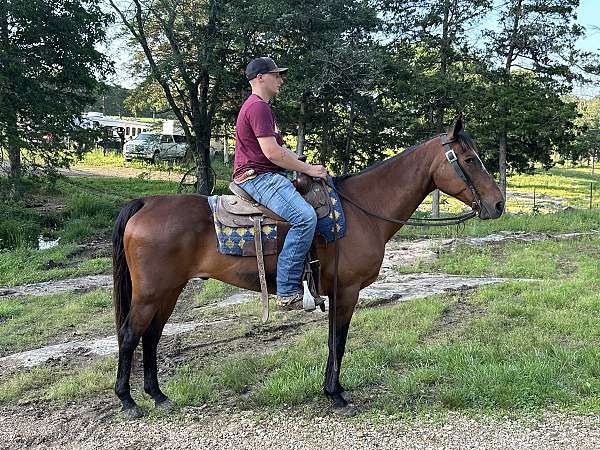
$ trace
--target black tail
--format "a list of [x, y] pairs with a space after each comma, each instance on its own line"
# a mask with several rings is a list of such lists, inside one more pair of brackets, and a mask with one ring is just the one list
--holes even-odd
[[117, 332], [120, 330], [129, 312], [132, 294], [131, 279], [124, 251], [124, 244], [123, 239], [125, 226], [132, 216], [136, 214], [144, 205], [143, 199], [135, 199], [123, 207], [116, 220], [112, 237], [113, 247], [113, 304], [115, 311], [115, 320]]

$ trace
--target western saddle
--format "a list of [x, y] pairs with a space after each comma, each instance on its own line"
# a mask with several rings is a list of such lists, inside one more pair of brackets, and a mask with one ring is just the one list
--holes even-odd
[[[256, 202], [246, 191], [234, 182], [230, 182], [229, 188], [234, 195], [223, 195], [218, 198], [215, 214], [218, 221], [225, 226], [234, 227], [254, 227], [254, 243], [261, 289], [261, 298], [263, 309], [262, 322], [268, 321], [269, 315], [268, 296], [264, 263], [264, 252], [261, 232], [262, 226], [267, 225], [277, 226], [287, 221], [270, 210]], [[324, 180], [314, 179], [304, 174], [300, 174], [294, 182], [296, 188], [306, 201], [315, 209], [318, 220], [330, 214], [332, 207], [328, 189]], [[320, 278], [320, 268], [315, 249], [314, 240], [305, 262], [304, 279], [307, 283], [309, 291], [312, 297], [305, 295], [303, 305], [305, 310], [310, 311], [314, 310], [317, 305], [324, 311], [324, 300], [319, 296]], [[276, 248], [266, 254], [272, 254], [277, 252]], [[253, 253], [244, 253], [249, 256]]]

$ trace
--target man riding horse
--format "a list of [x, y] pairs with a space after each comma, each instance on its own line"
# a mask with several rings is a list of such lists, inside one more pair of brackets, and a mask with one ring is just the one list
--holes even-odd
[[[316, 257], [320, 262], [319, 294], [327, 296], [331, 305], [329, 317], [328, 356], [323, 385], [324, 392], [340, 410], [349, 410], [348, 394], [340, 382], [340, 375], [350, 324], [361, 290], [377, 280], [384, 257], [386, 244], [410, 218], [430, 192], [437, 188], [471, 207], [472, 211], [460, 220], [477, 215], [483, 220], [500, 217], [504, 209], [504, 197], [477, 155], [475, 142], [464, 132], [460, 115], [448, 131], [352, 175], [336, 179], [345, 218], [345, 235], [336, 245], [316, 246]], [[115, 391], [121, 402], [125, 416], [132, 419], [144, 414], [131, 395], [130, 380], [133, 354], [141, 339], [143, 344], [144, 391], [154, 399], [157, 408], [171, 410], [175, 404], [161, 391], [158, 380], [157, 347], [164, 328], [184, 287], [191, 278], [214, 279], [260, 293], [263, 284], [257, 269], [257, 259], [221, 253], [209, 196], [195, 194], [152, 196], [133, 200], [123, 207], [116, 220], [113, 235], [113, 301], [119, 348], [119, 356]], [[300, 171], [314, 177], [326, 177], [325, 167], [305, 164], [283, 146], [268, 102], [278, 91], [283, 83], [280, 73], [285, 70], [266, 57], [250, 62], [246, 72], [254, 91], [242, 108], [237, 124], [237, 143], [235, 159], [235, 179], [254, 199], [290, 222], [291, 227], [278, 260], [274, 253], [264, 256], [264, 266], [269, 292], [278, 292], [283, 304], [289, 304], [289, 297], [301, 299], [300, 281], [304, 257], [311, 243], [316, 221], [314, 210], [300, 197], [284, 174], [284, 169]]]
[[304, 269], [304, 260], [312, 241], [317, 221], [314, 209], [301, 196], [286, 175], [286, 170], [301, 172], [313, 177], [327, 178], [327, 170], [321, 165], [313, 165], [300, 161], [297, 155], [285, 147], [275, 119], [268, 102], [277, 94], [283, 84], [282, 73], [286, 72], [288, 68], [279, 68], [271, 58], [261, 57], [251, 61], [246, 68], [246, 76], [253, 91], [241, 107], [236, 124], [236, 143], [234, 161], [234, 181], [259, 203], [265, 206], [290, 223], [291, 227], [286, 235], [284, 245], [277, 261], [277, 304], [279, 308], [290, 309], [298, 306], [303, 298], [303, 290], [301, 279]]

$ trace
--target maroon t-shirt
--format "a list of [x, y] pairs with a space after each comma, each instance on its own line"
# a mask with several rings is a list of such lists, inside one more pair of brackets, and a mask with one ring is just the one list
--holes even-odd
[[260, 146], [257, 138], [271, 136], [275, 137], [278, 144], [283, 145], [283, 140], [277, 127], [275, 119], [268, 103], [263, 100], [256, 94], [251, 94], [242, 106], [238, 115], [236, 125], [236, 143], [234, 159], [234, 178], [250, 168], [255, 170], [256, 174], [279, 171], [285, 170], [271, 162], [264, 154]]

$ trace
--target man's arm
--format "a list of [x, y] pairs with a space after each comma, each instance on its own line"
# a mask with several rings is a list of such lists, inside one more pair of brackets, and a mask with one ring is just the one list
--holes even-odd
[[308, 164], [299, 160], [297, 155], [284, 147], [280, 146], [273, 135], [267, 137], [261, 137], [257, 138], [264, 154], [270, 161], [286, 170], [301, 172], [313, 177], [327, 178], [327, 171], [323, 165], [314, 165]]

